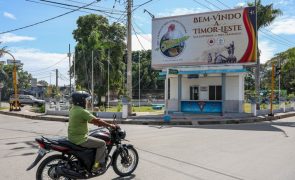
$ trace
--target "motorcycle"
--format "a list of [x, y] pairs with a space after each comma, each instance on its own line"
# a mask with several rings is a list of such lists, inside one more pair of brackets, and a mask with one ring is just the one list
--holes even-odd
[[[60, 153], [49, 156], [41, 162], [37, 170], [36, 175], [36, 180], [51, 179], [64, 179], [68, 180], [75, 179], [88, 179], [102, 175], [112, 166], [115, 173], [121, 177], [128, 176], [132, 174], [137, 167], [139, 159], [136, 149], [130, 144], [122, 144], [122, 140], [126, 140], [126, 132], [120, 128], [113, 129], [107, 128], [97, 128], [89, 131], [89, 136], [101, 139], [106, 142], [106, 167], [100, 171], [94, 172], [91, 171], [94, 163], [96, 149], [90, 149], [79, 146], [72, 143], [65, 138], [48, 138], [41, 136], [41, 138], [36, 138], [35, 140], [39, 145], [38, 155], [34, 161], [27, 169], [28, 171], [35, 167], [42, 158], [51, 151], [56, 151]], [[114, 114], [113, 121], [116, 125], [116, 117]]]

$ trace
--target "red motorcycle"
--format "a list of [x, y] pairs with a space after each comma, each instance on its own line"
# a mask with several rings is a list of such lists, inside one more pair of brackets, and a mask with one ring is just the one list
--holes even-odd
[[[69, 180], [74, 179], [87, 179], [99, 176], [105, 173], [111, 165], [116, 174], [122, 177], [131, 175], [137, 167], [139, 158], [136, 149], [130, 144], [121, 144], [122, 140], [125, 140], [126, 132], [120, 128], [112, 129], [97, 128], [99, 129], [91, 130], [89, 136], [95, 137], [104, 140], [107, 146], [106, 151], [106, 159], [107, 165], [105, 169], [97, 172], [92, 172], [91, 170], [94, 163], [96, 149], [89, 149], [74, 144], [70, 142], [65, 138], [56, 138], [58, 139], [42, 137], [35, 139], [39, 146], [39, 150], [38, 155], [35, 160], [27, 169], [27, 171], [35, 167], [44, 156], [51, 151], [56, 151], [60, 153], [49, 156], [41, 162], [37, 170], [36, 175], [36, 180], [51, 179], [65, 179]], [[117, 117], [114, 114], [114, 124]], [[115, 147], [114, 151], [111, 150]]]

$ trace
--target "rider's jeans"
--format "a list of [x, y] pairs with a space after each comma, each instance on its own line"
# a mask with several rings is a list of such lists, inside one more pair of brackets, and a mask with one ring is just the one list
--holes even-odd
[[92, 137], [88, 137], [87, 141], [81, 144], [80, 145], [80, 146], [88, 148], [96, 148], [96, 154], [95, 158], [96, 162], [105, 163], [105, 154], [106, 144], [104, 140], [103, 142], [103, 140]]

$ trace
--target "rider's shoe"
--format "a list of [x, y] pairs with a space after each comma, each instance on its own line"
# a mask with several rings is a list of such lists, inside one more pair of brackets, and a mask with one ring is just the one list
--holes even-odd
[[106, 169], [106, 163], [102, 163], [96, 162], [93, 167], [92, 170], [92, 172], [96, 173], [105, 171]]

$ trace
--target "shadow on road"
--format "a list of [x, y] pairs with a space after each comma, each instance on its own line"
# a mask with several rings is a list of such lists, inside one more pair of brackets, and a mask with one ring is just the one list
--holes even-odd
[[[231, 179], [242, 180], [242, 178], [237, 177], [230, 174], [224, 173], [220, 171], [209, 168], [196, 164], [195, 164], [188, 162], [182, 160], [176, 159], [175, 158], [163, 155], [157, 153], [142, 149], [138, 148], [137, 148], [138, 150], [151, 154], [156, 155], [156, 156], [164, 158], [175, 161], [178, 163], [180, 163], [191, 166], [202, 169], [209, 172], [221, 175], [227, 177]], [[171, 170], [175, 172], [177, 172], [186, 176], [196, 179], [203, 179], [201, 178], [196, 176], [192, 174], [189, 174], [184, 172], [180, 169], [172, 168], [171, 166], [160, 164], [156, 162], [153, 162], [153, 161], [141, 158], [141, 160], [143, 160], [158, 166]]]
[[133, 173], [132, 175], [125, 177], [120, 177], [114, 178], [111, 180], [130, 180], [135, 178], [136, 177]]
[[174, 126], [169, 126], [161, 125], [163, 126], [150, 125], [149, 127], [160, 129], [168, 128], [172, 128]]
[[243, 124], [237, 124], [219, 125], [207, 125], [195, 126], [195, 128], [202, 129], [215, 129], [232, 130], [236, 130], [255, 131], [270, 131], [279, 132], [283, 133], [285, 137], [288, 137], [287, 133], [284, 130], [274, 126], [282, 126], [295, 127], [295, 123], [281, 122], [265, 122], [267, 123]]

